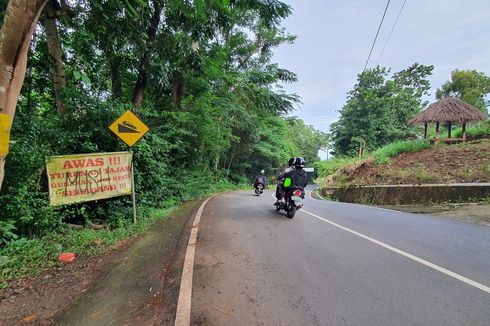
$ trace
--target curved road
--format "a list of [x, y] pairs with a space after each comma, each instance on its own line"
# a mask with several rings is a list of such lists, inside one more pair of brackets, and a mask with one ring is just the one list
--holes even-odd
[[223, 194], [211, 199], [203, 210], [196, 246], [190, 320], [192, 325], [461, 325], [490, 325], [490, 228], [433, 216], [410, 214], [357, 205], [318, 200], [307, 197], [304, 211], [299, 211], [293, 219], [274, 211], [272, 193], [270, 189], [259, 198], [246, 191]]

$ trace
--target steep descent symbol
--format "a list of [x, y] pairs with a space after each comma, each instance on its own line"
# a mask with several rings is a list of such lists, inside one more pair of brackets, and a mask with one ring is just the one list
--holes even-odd
[[135, 126], [131, 123], [130, 122], [125, 120], [121, 123], [118, 124], [118, 132], [121, 133], [140, 133], [140, 131], [138, 131], [136, 126]]
[[113, 132], [123, 141], [130, 147], [134, 145], [140, 138], [144, 136], [149, 129], [134, 113], [129, 110], [124, 113], [115, 121], [108, 128]]

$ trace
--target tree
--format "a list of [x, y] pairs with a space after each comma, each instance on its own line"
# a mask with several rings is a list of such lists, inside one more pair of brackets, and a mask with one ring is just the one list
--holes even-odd
[[321, 160], [318, 155], [319, 150], [326, 149], [330, 141], [330, 135], [324, 132], [314, 129], [313, 126], [305, 124], [303, 120], [293, 117], [286, 120], [288, 124], [288, 134], [287, 138], [288, 142], [294, 145], [295, 149], [291, 156], [300, 156], [304, 157], [307, 165], [309, 166], [313, 166], [314, 162]]
[[397, 140], [404, 140], [414, 132], [407, 125], [407, 121], [422, 109], [425, 104], [421, 97], [426, 95], [430, 87], [427, 77], [431, 74], [433, 66], [425, 66], [416, 63], [405, 70], [396, 73], [388, 80], [389, 69], [378, 67], [364, 71], [358, 75], [358, 82], [348, 94], [347, 102], [340, 111], [341, 115], [338, 121], [332, 124], [331, 128], [335, 151], [336, 155], [356, 155], [359, 151], [359, 144], [363, 143], [366, 148], [371, 150]]
[[488, 104], [485, 100], [486, 96], [490, 93], [490, 77], [481, 72], [474, 70], [454, 70], [451, 74], [451, 80], [442, 85], [441, 88], [436, 90], [436, 97], [439, 99], [449, 96], [454, 96], [472, 105], [485, 113], [488, 113]]
[[[0, 63], [0, 114], [4, 114], [8, 116], [11, 125], [13, 122], [17, 101], [22, 87], [25, 75], [27, 63], [27, 55], [32, 34], [43, 8], [47, 1], [43, 0], [31, 1], [11, 0], [8, 4], [3, 24], [0, 30]], [[3, 183], [5, 161], [6, 157], [0, 155], [0, 191]]]
[[[245, 1], [211, 0], [117, 0], [111, 1], [91, 0], [87, 1], [68, 1], [73, 15], [55, 20], [44, 20], [46, 28], [37, 28], [28, 54], [14, 48], [13, 53], [27, 54], [30, 63], [25, 85], [20, 94], [15, 123], [12, 127], [12, 144], [0, 198], [0, 207], [5, 208], [0, 216], [0, 232], [14, 228], [19, 235], [42, 234], [43, 230], [55, 228], [65, 218], [85, 218], [82, 213], [85, 209], [101, 219], [124, 214], [110, 214], [128, 204], [124, 198], [108, 200], [104, 203], [84, 203], [74, 212], [67, 208], [53, 209], [49, 207], [45, 165], [47, 156], [74, 153], [110, 152], [123, 150], [127, 147], [106, 129], [127, 108], [137, 108], [141, 119], [152, 129], [133, 147], [138, 174], [135, 183], [142, 204], [151, 207], [165, 205], [164, 198], [175, 200], [196, 196], [203, 187], [209, 188], [226, 177], [234, 181], [243, 180], [263, 168], [269, 171], [284, 164], [290, 156], [303, 155], [314, 161], [320, 143], [318, 133], [298, 120], [291, 122], [285, 118], [299, 102], [298, 95], [285, 93], [277, 84], [296, 81], [296, 75], [273, 62], [273, 49], [294, 40], [280, 25], [281, 20], [291, 14], [291, 8], [280, 1], [250, 0]], [[23, 11], [7, 17], [4, 24], [22, 21], [26, 16]], [[64, 4], [61, 0], [51, 0], [47, 15], [57, 10], [55, 4]], [[2, 49], [16, 45], [11, 34], [3, 43]], [[53, 83], [53, 71], [66, 78], [64, 83]], [[29, 29], [23, 33], [15, 29], [15, 36], [25, 35], [25, 40], [30, 40]], [[58, 98], [62, 103], [60, 115], [54, 108]], [[0, 15], [5, 14], [5, 8], [0, 6]], [[32, 18], [30, 28], [36, 25]], [[10, 1], [19, 4], [28, 2]]]

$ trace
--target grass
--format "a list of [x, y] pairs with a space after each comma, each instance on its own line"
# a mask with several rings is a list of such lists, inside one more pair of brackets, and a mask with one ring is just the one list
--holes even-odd
[[375, 163], [381, 164], [389, 162], [390, 158], [407, 152], [417, 152], [430, 147], [430, 143], [427, 141], [401, 141], [399, 142], [395, 142], [382, 147], [376, 150], [373, 154], [375, 158]]
[[340, 169], [351, 165], [360, 163], [374, 157], [375, 163], [379, 164], [388, 163], [390, 158], [406, 152], [416, 152], [430, 147], [430, 143], [427, 141], [420, 141], [401, 141], [392, 143], [382, 147], [373, 152], [371, 156], [364, 157], [360, 159], [357, 157], [336, 157], [332, 159], [319, 162], [316, 163], [315, 167], [319, 177], [326, 177], [332, 175]]
[[61, 232], [51, 232], [40, 238], [27, 239], [23, 238], [13, 241], [6, 247], [0, 249], [0, 287], [5, 287], [7, 284], [7, 280], [26, 276], [39, 274], [45, 269], [59, 265], [57, 259], [60, 252], [72, 252], [79, 256], [90, 256], [102, 254], [107, 251], [112, 249], [117, 242], [139, 235], [148, 229], [155, 221], [166, 217], [175, 207], [167, 209], [140, 209], [140, 213], [142, 217], [138, 219], [136, 225], [128, 222], [125, 226], [114, 229], [105, 228], [100, 230], [86, 229], [79, 230], [70, 228], [66, 228]]
[[[466, 130], [467, 135], [469, 138], [476, 139], [490, 136], [490, 121], [486, 121], [475, 125], [468, 128]], [[454, 130], [452, 134], [453, 138], [462, 138], [462, 128], [460, 127]]]
[[317, 172], [320, 177], [326, 177], [335, 173], [338, 169], [354, 164], [358, 163], [363, 160], [356, 157], [335, 157], [335, 158], [328, 160], [318, 162], [314, 165]]
[[426, 170], [424, 164], [418, 164], [417, 166], [405, 169], [388, 169], [386, 172], [386, 176], [391, 179], [395, 179], [411, 180], [415, 183], [430, 183], [437, 180], [437, 175], [431, 172]]
[[[179, 203], [171, 199], [163, 205], [164, 209], [138, 207], [138, 222], [134, 224], [127, 220], [120, 226], [112, 229], [108, 228], [97, 230], [86, 228], [80, 230], [64, 227], [61, 232], [58, 230], [50, 232], [41, 237], [35, 237], [31, 239], [23, 238], [11, 241], [7, 247], [0, 247], [0, 288], [9, 287], [9, 280], [32, 275], [38, 275], [48, 268], [59, 266], [58, 255], [62, 252], [72, 252], [79, 256], [85, 257], [102, 254], [113, 249], [116, 244], [123, 240], [132, 238], [143, 233], [158, 220], [166, 217], [176, 208]], [[215, 183], [211, 183], [204, 189], [193, 194], [193, 199], [204, 197], [216, 192], [240, 189], [250, 189], [249, 185], [240, 184], [236, 185], [226, 181], [220, 180]]]

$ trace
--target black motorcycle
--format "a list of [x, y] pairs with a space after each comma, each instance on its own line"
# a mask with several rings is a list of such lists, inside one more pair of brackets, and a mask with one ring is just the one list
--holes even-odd
[[264, 189], [264, 185], [261, 183], [257, 183], [254, 190], [256, 195], [259, 196], [261, 195], [259, 194], [262, 194]]
[[288, 218], [293, 218], [297, 210], [301, 209], [303, 206], [302, 199], [303, 201], [302, 190], [300, 189], [294, 189], [287, 192], [284, 197], [284, 201], [282, 202], [278, 202], [276, 206], [276, 211], [280, 211], [281, 209], [285, 211]]

